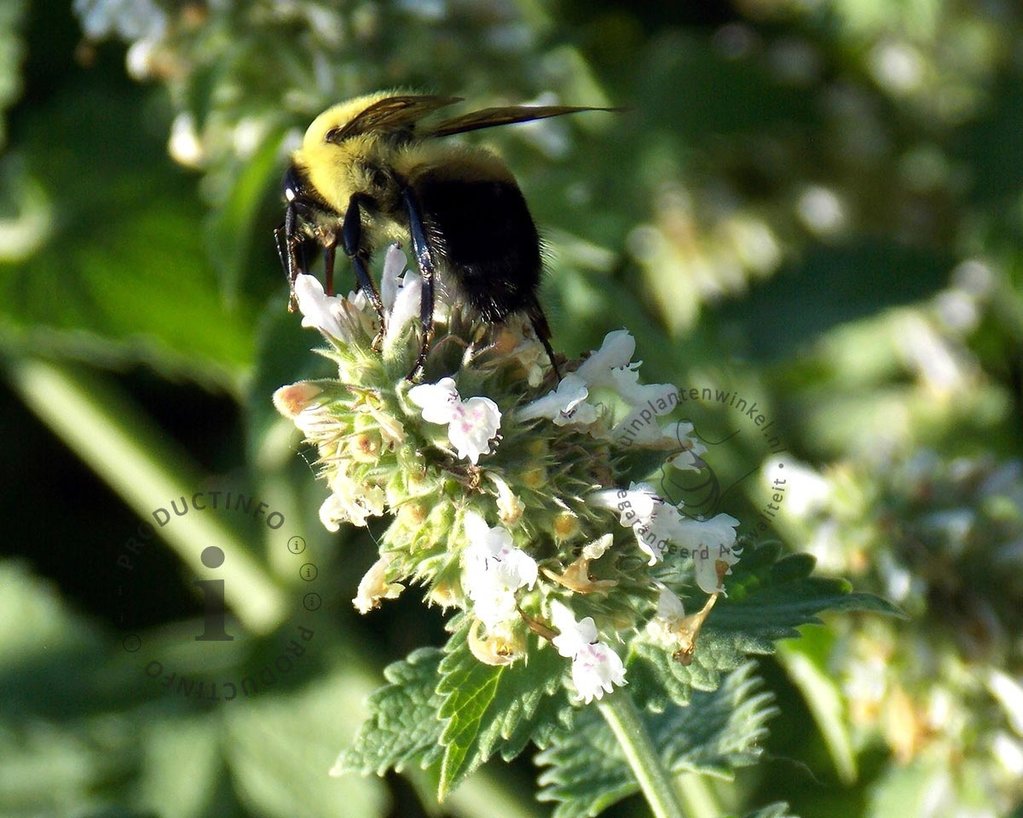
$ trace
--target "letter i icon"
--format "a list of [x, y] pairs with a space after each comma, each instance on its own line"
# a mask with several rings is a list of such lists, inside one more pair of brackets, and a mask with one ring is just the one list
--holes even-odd
[[[202, 591], [204, 603], [204, 632], [195, 637], [195, 641], [233, 641], [234, 637], [226, 632], [225, 625], [226, 608], [225, 603], [225, 585], [222, 579], [214, 580], [196, 580], [195, 584], [199, 586]], [[204, 566], [211, 569], [219, 568], [225, 560], [223, 550], [215, 546], [209, 546], [202, 551], [201, 560]]]

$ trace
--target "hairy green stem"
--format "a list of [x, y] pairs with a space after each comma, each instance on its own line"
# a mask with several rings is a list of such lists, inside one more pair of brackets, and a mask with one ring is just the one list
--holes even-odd
[[678, 791], [670, 773], [662, 764], [650, 736], [628, 691], [620, 689], [598, 702], [598, 708], [613, 732], [639, 782], [642, 791], [656, 818], [685, 818]]

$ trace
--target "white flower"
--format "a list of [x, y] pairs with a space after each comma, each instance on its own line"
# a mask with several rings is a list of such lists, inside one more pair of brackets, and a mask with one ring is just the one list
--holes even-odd
[[661, 433], [663, 441], [679, 447], [676, 453], [667, 461], [677, 469], [699, 471], [703, 464], [702, 457], [707, 451], [706, 446], [693, 436], [694, 430], [693, 424], [689, 422], [677, 421], [662, 428]]
[[408, 394], [410, 399], [423, 410], [421, 414], [424, 420], [431, 423], [446, 424], [451, 422], [461, 404], [461, 399], [454, 382], [453, 378], [447, 377], [434, 384], [422, 384], [411, 388]]
[[675, 541], [674, 535], [677, 525], [685, 520], [678, 507], [663, 501], [655, 503], [653, 512], [649, 519], [638, 522], [632, 526], [635, 535], [640, 549], [650, 556], [648, 565], [653, 565], [662, 560]]
[[467, 511], [464, 521], [464, 530], [469, 543], [463, 555], [463, 584], [466, 594], [474, 602], [474, 614], [490, 631], [517, 615], [515, 592], [523, 587], [532, 587], [537, 580], [538, 568], [534, 559], [514, 545], [510, 532], [502, 527], [491, 528], [480, 515]]
[[481, 455], [491, 452], [490, 441], [496, 437], [500, 427], [501, 414], [495, 402], [486, 397], [473, 397], [463, 402], [463, 410], [450, 422], [448, 432], [449, 440], [455, 447], [460, 459], [467, 459], [475, 465]]
[[682, 620], [685, 616], [684, 607], [682, 602], [677, 595], [661, 582], [654, 581], [660, 592], [655, 617], [664, 620]]
[[626, 685], [624, 664], [615, 651], [597, 639], [597, 631], [592, 616], [577, 622], [571, 610], [555, 599], [551, 604], [552, 622], [559, 633], [552, 641], [561, 656], [572, 659], [572, 681], [578, 693], [585, 703], [590, 703], [595, 698], [600, 699], [605, 692], [611, 693], [614, 685]]
[[545, 416], [559, 426], [571, 425], [580, 426], [590, 425], [598, 419], [598, 412], [595, 406], [585, 402], [589, 392], [585, 382], [574, 373], [565, 376], [559, 383], [557, 389], [519, 409], [517, 413], [518, 419], [524, 421]]
[[553, 627], [560, 632], [552, 641], [555, 647], [563, 657], [572, 658], [586, 645], [597, 640], [597, 632], [593, 618], [588, 616], [581, 621], [576, 620], [571, 610], [558, 600], [553, 600], [551, 604], [551, 614]]
[[385, 310], [391, 310], [394, 306], [399, 287], [399, 278], [406, 267], [407, 258], [396, 243], [392, 243], [386, 250], [380, 283], [380, 297]]
[[341, 522], [346, 522], [356, 526], [365, 526], [368, 517], [381, 515], [384, 511], [386, 500], [383, 490], [378, 486], [364, 486], [340, 474], [331, 483], [332, 494], [322, 503], [319, 514], [322, 523], [329, 532], [338, 532]]
[[649, 566], [659, 562], [672, 545], [681, 548], [684, 556], [691, 556], [694, 561], [697, 583], [707, 594], [722, 591], [717, 575], [717, 561], [725, 562], [729, 568], [738, 561], [742, 549], [735, 549], [737, 520], [726, 514], [719, 514], [710, 520], [704, 521], [686, 518], [678, 507], [664, 501], [649, 484], [632, 484], [629, 489], [602, 490], [589, 495], [589, 501], [597, 506], [617, 511], [622, 525], [632, 528], [641, 549], [650, 556]]
[[709, 594], [723, 592], [718, 573], [718, 562], [726, 564], [725, 574], [731, 573], [731, 566], [738, 562], [742, 549], [735, 547], [736, 531], [739, 521], [730, 515], [721, 513], [706, 521], [683, 518], [673, 522], [669, 536], [672, 542], [682, 547], [693, 558], [696, 581], [701, 590]]
[[501, 526], [491, 528], [479, 514], [470, 511], [465, 514], [464, 528], [469, 544], [465, 552], [466, 569], [470, 577], [482, 573], [498, 577], [502, 585], [514, 590], [524, 586], [533, 586], [537, 577], [537, 565], [533, 558], [514, 545], [510, 532]]
[[582, 557], [590, 561], [594, 561], [603, 556], [613, 543], [613, 535], [608, 533], [584, 546], [581, 553]]
[[499, 518], [504, 525], [514, 525], [521, 517], [525, 510], [525, 505], [518, 495], [514, 493], [508, 483], [497, 474], [491, 472], [487, 475], [498, 490], [497, 503]]
[[627, 683], [625, 679], [625, 666], [616, 652], [602, 642], [587, 645], [573, 658], [572, 669], [572, 679], [578, 693], [587, 704], [595, 698], [600, 699], [605, 692], [611, 693], [614, 685], [623, 686]]
[[631, 405], [648, 407], [657, 415], [661, 415], [671, 411], [678, 403], [678, 388], [672, 384], [639, 384], [638, 364], [610, 370], [610, 380], [616, 392], [620, 395]]
[[402, 286], [398, 291], [389, 314], [384, 339], [384, 351], [390, 351], [400, 338], [405, 327], [413, 318], [419, 314], [422, 289], [422, 278], [411, 271], [407, 271], [403, 279]]
[[342, 298], [338, 296], [326, 296], [322, 283], [314, 275], [300, 274], [295, 278], [294, 289], [299, 309], [303, 315], [302, 326], [317, 329], [326, 336], [347, 343], [350, 339], [349, 333], [342, 327], [341, 318], [343, 311]]
[[387, 583], [386, 578], [386, 571], [391, 560], [391, 556], [383, 556], [374, 563], [361, 580], [359, 584], [356, 598], [352, 600], [354, 605], [361, 614], [365, 614], [378, 607], [381, 599], [396, 599], [405, 588], [399, 583]]
[[[405, 326], [420, 312], [422, 278], [411, 270], [406, 270], [407, 258], [396, 244], [391, 244], [387, 250], [382, 271], [380, 293], [382, 303], [388, 315], [383, 343], [385, 354], [390, 352], [401, 336]], [[404, 276], [398, 280], [404, 270]]]
[[601, 490], [590, 495], [589, 500], [598, 506], [614, 510], [619, 513], [621, 525], [632, 528], [639, 546], [650, 558], [648, 564], [653, 565], [660, 561], [672, 540], [671, 535], [674, 524], [682, 519], [678, 508], [665, 502], [648, 483], [633, 483], [628, 490], [622, 489]]
[[606, 489], [595, 492], [589, 496], [588, 500], [599, 507], [616, 510], [620, 516], [620, 525], [625, 526], [632, 526], [640, 522], [649, 521], [654, 512], [655, 503], [663, 502], [653, 487], [645, 483], [632, 483], [629, 489]]
[[646, 624], [646, 631], [653, 638], [663, 644], [672, 644], [675, 638], [675, 631], [685, 617], [684, 605], [677, 595], [661, 582], [655, 580], [654, 584], [660, 591], [655, 616]]
[[[677, 441], [665, 438], [665, 434], [670, 434], [670, 424], [667, 432], [658, 425], [657, 418], [673, 411], [678, 404], [678, 390], [674, 385], [666, 384], [638, 385], [636, 373], [628, 370], [620, 370], [615, 379], [622, 387], [618, 392], [632, 407], [629, 413], [617, 423], [612, 431], [612, 435], [620, 445], [640, 445], [665, 449]], [[623, 373], [628, 373], [629, 377], [622, 377]]]
[[606, 389], [616, 392], [633, 410], [614, 428], [613, 436], [624, 444], [660, 439], [660, 431], [654, 419], [671, 411], [678, 405], [678, 389], [670, 384], [639, 385], [638, 363], [632, 363], [631, 358], [635, 350], [635, 339], [624, 329], [607, 334], [600, 348], [592, 353], [574, 372], [567, 375], [559, 382], [557, 389], [517, 410], [521, 421], [545, 416], [557, 425], [590, 426], [598, 420], [600, 413], [597, 406], [587, 401], [595, 389]]
[[594, 351], [580, 366], [574, 374], [586, 384], [592, 386], [605, 386], [614, 388], [616, 386], [612, 371], [629, 365], [636, 348], [635, 340], [628, 331], [624, 329], [610, 332], [606, 335], [599, 350]]
[[473, 397], [462, 402], [453, 379], [447, 377], [435, 384], [421, 384], [410, 389], [408, 395], [410, 400], [422, 409], [422, 417], [428, 422], [448, 425], [448, 437], [461, 459], [467, 459], [475, 465], [481, 455], [491, 452], [490, 442], [497, 434], [500, 427], [501, 413], [494, 401], [484, 397]]

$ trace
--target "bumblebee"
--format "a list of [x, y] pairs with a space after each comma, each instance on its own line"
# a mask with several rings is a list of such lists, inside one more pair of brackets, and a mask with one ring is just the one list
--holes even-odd
[[420, 315], [422, 330], [420, 351], [408, 379], [421, 375], [431, 344], [436, 281], [440, 275], [454, 297], [468, 304], [488, 323], [497, 323], [518, 312], [526, 315], [557, 373], [550, 329], [537, 295], [542, 269], [540, 238], [521, 191], [506, 164], [490, 150], [440, 140], [454, 134], [585, 111], [609, 111], [618, 109], [565, 106], [516, 106], [487, 108], [429, 124], [420, 121], [429, 114], [462, 100], [458, 97], [398, 94], [383, 91], [338, 104], [318, 116], [310, 125], [284, 177], [285, 216], [283, 224], [274, 231], [277, 248], [292, 290], [291, 309], [295, 307], [294, 284], [297, 274], [306, 272], [312, 253], [323, 251], [326, 293], [332, 294], [335, 257], [338, 245], [353, 267], [357, 288], [364, 290], [383, 323], [385, 316], [379, 293], [367, 269], [374, 249], [392, 241], [409, 242], [423, 281]]

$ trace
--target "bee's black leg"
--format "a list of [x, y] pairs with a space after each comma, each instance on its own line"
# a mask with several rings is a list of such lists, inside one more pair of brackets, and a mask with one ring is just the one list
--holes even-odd
[[334, 295], [334, 268], [336, 244], [332, 243], [324, 248], [325, 293], [329, 296]]
[[357, 194], [350, 198], [342, 226], [342, 244], [346, 255], [350, 260], [354, 269], [358, 288], [364, 290], [383, 324], [385, 318], [384, 308], [378, 290], [367, 269], [365, 258], [360, 249], [361, 235], [361, 205], [363, 197]]
[[294, 204], [289, 202], [286, 208], [284, 224], [274, 230], [275, 242], [280, 260], [289, 284], [290, 296], [288, 309], [292, 312], [297, 308], [297, 301], [294, 290], [295, 279], [299, 271], [299, 266], [296, 254], [296, 232], [297, 216]]
[[409, 221], [411, 244], [423, 280], [420, 308], [420, 315], [423, 332], [419, 354], [413, 368], [407, 377], [410, 381], [419, 376], [423, 371], [432, 340], [433, 326], [434, 295], [436, 267], [423, 223], [419, 206], [413, 191], [406, 187], [402, 193]]
[[543, 345], [555, 374], [560, 381], [561, 377], [554, 351], [550, 343], [550, 339], [552, 334], [545, 316], [538, 301], [534, 301], [532, 305], [526, 309], [526, 315], [530, 320], [535, 333], [542, 344]]

